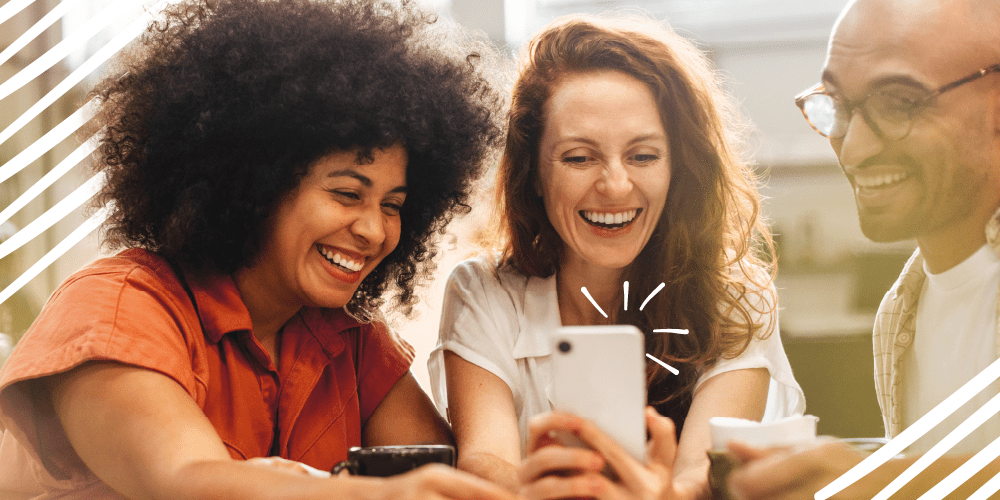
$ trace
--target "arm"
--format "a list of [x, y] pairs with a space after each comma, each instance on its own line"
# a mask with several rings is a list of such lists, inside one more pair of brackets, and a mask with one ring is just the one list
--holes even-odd
[[713, 447], [708, 422], [711, 417], [721, 416], [742, 418], [759, 421], [764, 415], [770, 378], [766, 368], [756, 368], [730, 371], [713, 376], [704, 382], [696, 391], [681, 434], [674, 469], [676, 483], [696, 492], [696, 498], [708, 498], [710, 494], [708, 482], [709, 461], [706, 453]]
[[[730, 477], [730, 489], [741, 498], [748, 500], [764, 499], [813, 500], [815, 493], [845, 473], [867, 456], [844, 443], [834, 441], [825, 443], [800, 451], [777, 448], [761, 449], [735, 442], [729, 444], [729, 451], [742, 460], [745, 464]], [[832, 498], [843, 500], [870, 500], [915, 461], [917, 456], [890, 460]], [[970, 455], [947, 455], [938, 459], [894, 495], [892, 499], [918, 498], [968, 460]], [[1000, 459], [996, 459], [955, 490], [948, 498], [968, 498], [987, 481], [1000, 473]]]
[[407, 372], [393, 386], [366, 422], [363, 431], [363, 442], [368, 446], [418, 444], [455, 444], [451, 430], [448, 425], [435, 408], [427, 395], [419, 385], [412, 373]]
[[499, 377], [463, 359], [453, 352], [447, 350], [444, 354], [449, 402], [449, 416], [453, 426], [458, 447], [458, 468], [489, 480], [515, 492], [519, 486], [517, 467], [521, 456], [519, 432], [513, 398], [510, 388]]
[[361, 478], [320, 479], [258, 466], [242, 461], [233, 461], [211, 424], [185, 391], [173, 380], [159, 373], [118, 363], [87, 363], [68, 372], [42, 380], [50, 392], [55, 413], [75, 451], [94, 474], [111, 487], [132, 499], [202, 499], [225, 498], [257, 499], [336, 498], [364, 499], [391, 498], [433, 498], [434, 492], [456, 498], [511, 498], [500, 489], [441, 467], [429, 467], [388, 480]]

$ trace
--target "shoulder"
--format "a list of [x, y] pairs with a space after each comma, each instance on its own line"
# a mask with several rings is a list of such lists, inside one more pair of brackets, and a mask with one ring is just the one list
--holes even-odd
[[85, 299], [92, 304], [100, 298], [109, 294], [120, 294], [132, 288], [156, 288], [183, 291], [170, 266], [161, 258], [145, 250], [131, 249], [111, 257], [96, 260], [70, 276], [59, 286], [50, 298], [46, 306], [50, 304], [76, 298], [77, 294], [86, 293]]
[[523, 296], [527, 286], [528, 278], [511, 268], [501, 266], [496, 255], [482, 255], [459, 262], [452, 270], [449, 275], [446, 294], [463, 290], [471, 293], [484, 294], [489, 296], [496, 295]]
[[743, 262], [732, 265], [729, 270], [730, 279], [727, 286], [729, 293], [745, 305], [750, 306], [750, 310], [769, 312], [777, 308], [777, 292], [771, 272], [757, 264]]

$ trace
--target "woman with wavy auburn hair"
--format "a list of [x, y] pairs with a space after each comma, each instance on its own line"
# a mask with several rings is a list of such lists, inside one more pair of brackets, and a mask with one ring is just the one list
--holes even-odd
[[[735, 148], [737, 116], [705, 56], [693, 45], [659, 23], [646, 19], [573, 16], [555, 21], [532, 39], [523, 55], [514, 89], [508, 135], [496, 187], [501, 242], [499, 255], [466, 260], [453, 271], [446, 290], [439, 344], [428, 363], [439, 408], [448, 411], [460, 449], [459, 467], [501, 483], [532, 498], [611, 495], [619, 487], [638, 495], [643, 487], [685, 498], [706, 498], [710, 416], [770, 419], [803, 412], [805, 399], [793, 377], [779, 338], [772, 265], [757, 255], [772, 245], [769, 231], [760, 218], [756, 176]], [[656, 411], [646, 421], [661, 456], [652, 456], [648, 467], [633, 461], [611, 463], [621, 478], [637, 477], [640, 469], [658, 480], [614, 483], [599, 474], [610, 455], [592, 441], [597, 452], [562, 448], [560, 453], [532, 453], [537, 440], [529, 437], [528, 419], [552, 409], [546, 391], [551, 381], [547, 333], [562, 325], [632, 324], [645, 333], [646, 352], [680, 370], [676, 376], [650, 360], [647, 364], [648, 402]], [[529, 432], [534, 438], [555, 429], [580, 431], [581, 420], [554, 413], [537, 421]], [[625, 302], [625, 281], [637, 299], [663, 287], [644, 308]], [[581, 474], [570, 477], [545, 476], [548, 471], [579, 468]], [[610, 316], [604, 319], [580, 290], [583, 286]], [[653, 332], [665, 328], [690, 330], [688, 336]], [[676, 449], [670, 423], [660, 415], [671, 418], [681, 438]], [[517, 464], [528, 454], [518, 477]]]

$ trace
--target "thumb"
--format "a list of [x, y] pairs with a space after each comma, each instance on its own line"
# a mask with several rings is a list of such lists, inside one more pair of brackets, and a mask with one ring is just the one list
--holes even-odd
[[676, 455], [677, 449], [677, 442], [675, 425], [671, 419], [659, 415], [655, 409], [651, 407], [646, 407], [646, 423], [651, 435], [651, 441], [649, 446], [648, 453], [650, 463], [657, 463], [664, 466], [668, 469], [672, 469]]

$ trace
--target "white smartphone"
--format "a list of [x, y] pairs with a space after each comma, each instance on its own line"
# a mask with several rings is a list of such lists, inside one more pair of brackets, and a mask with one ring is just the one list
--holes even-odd
[[636, 460], [645, 463], [646, 433], [644, 410], [646, 403], [645, 356], [643, 336], [636, 327], [629, 325], [611, 325], [607, 326], [579, 326], [563, 327], [550, 334], [553, 367], [552, 400], [554, 409], [569, 412], [595, 422], [598, 427], [624, 447]]

